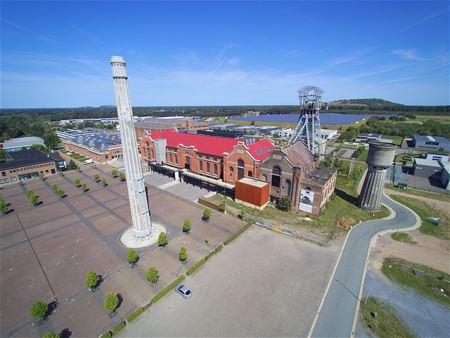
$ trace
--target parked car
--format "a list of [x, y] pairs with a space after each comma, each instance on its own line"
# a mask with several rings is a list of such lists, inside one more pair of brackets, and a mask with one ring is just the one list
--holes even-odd
[[183, 285], [180, 285], [176, 287], [176, 291], [186, 299], [191, 297], [192, 296], [192, 292]]

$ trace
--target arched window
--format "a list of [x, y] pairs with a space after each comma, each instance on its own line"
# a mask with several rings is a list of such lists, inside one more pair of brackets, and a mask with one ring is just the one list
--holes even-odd
[[292, 187], [291, 181], [290, 179], [286, 179], [285, 184], [285, 193], [287, 196], [291, 196], [291, 185]]
[[232, 178], [234, 177], [234, 169], [231, 165], [229, 169], [229, 177]]
[[243, 160], [241, 159], [239, 159], [237, 163], [238, 175], [238, 179], [240, 179], [244, 177], [245, 164]]
[[266, 174], [262, 174], [262, 180], [265, 182], [267, 182], [267, 175]]
[[249, 170], [248, 173], [249, 174], [246, 176], [251, 177], [254, 175], [252, 175], [252, 171]]
[[280, 187], [281, 174], [281, 170], [280, 167], [276, 166], [274, 166], [272, 170], [272, 172], [271, 185], [274, 187]]

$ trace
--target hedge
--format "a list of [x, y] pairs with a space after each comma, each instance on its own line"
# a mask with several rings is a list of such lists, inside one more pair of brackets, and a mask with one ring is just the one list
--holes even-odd
[[181, 282], [185, 279], [185, 276], [183, 275], [179, 276], [179, 277], [166, 287], [157, 293], [151, 300], [149, 304], [149, 305], [153, 305], [154, 304], [168, 293], [174, 288]]
[[124, 321], [123, 321], [117, 325], [113, 328], [111, 332], [112, 332], [112, 335], [116, 335], [117, 334], [126, 326], [126, 322]]
[[112, 336], [112, 335], [111, 331], [109, 331], [104, 333], [99, 337], [102, 338], [111, 338]]
[[127, 317], [127, 322], [129, 323], [133, 321], [141, 314], [146, 310], [142, 307], [138, 309], [131, 314]]
[[214, 254], [216, 254], [220, 252], [223, 248], [223, 245], [222, 244], [220, 245], [214, 250]]
[[251, 223], [245, 225], [229, 238], [223, 242], [223, 245], [227, 245], [231, 243], [232, 241], [238, 237], [244, 232], [251, 226]]
[[[206, 263], [206, 258], [203, 258], [195, 264], [187, 271], [186, 275], [190, 276], [191, 275], [205, 263]], [[212, 254], [211, 252], [210, 254]]]

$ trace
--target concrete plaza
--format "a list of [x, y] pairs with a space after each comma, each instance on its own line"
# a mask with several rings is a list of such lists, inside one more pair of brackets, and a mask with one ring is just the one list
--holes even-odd
[[[61, 332], [65, 329], [74, 336], [82, 337], [96, 336], [102, 332], [108, 330], [133, 310], [148, 303], [152, 296], [239, 229], [243, 224], [232, 217], [214, 212], [208, 224], [201, 221], [203, 208], [185, 199], [155, 187], [149, 189], [150, 206], [153, 220], [165, 226], [169, 236], [169, 244], [163, 249], [156, 246], [138, 250], [140, 259], [135, 269], [130, 269], [126, 261], [126, 248], [121, 245], [118, 239], [131, 223], [126, 184], [111, 177], [109, 166], [99, 166], [67, 173], [63, 176], [53, 175], [45, 181], [37, 180], [7, 186], [0, 190], [0, 195], [14, 210], [0, 218], [0, 260], [1, 265], [0, 284], [1, 303], [0, 312], [1, 336], [38, 336], [47, 331]], [[48, 303], [58, 301], [58, 309], [40, 326], [33, 326], [29, 312], [31, 306], [37, 299]], [[102, 308], [104, 294], [110, 290], [120, 294], [122, 301], [116, 315], [111, 318]], [[85, 286], [85, 274], [89, 271], [95, 271], [105, 279], [95, 293], [89, 292]], [[156, 287], [151, 287], [145, 278], [145, 270], [154, 264], [160, 272], [160, 278]], [[25, 195], [28, 189], [33, 190], [43, 203], [33, 209], [29, 204]], [[185, 266], [177, 259], [180, 246], [185, 246], [188, 251], [188, 262]], [[193, 225], [190, 234], [181, 233], [184, 218], [189, 218]], [[68, 195], [61, 200], [50, 187], [54, 182]], [[89, 191], [84, 193], [71, 182], [77, 178], [88, 185]], [[92, 178], [97, 174], [108, 181], [108, 186], [104, 187]]]

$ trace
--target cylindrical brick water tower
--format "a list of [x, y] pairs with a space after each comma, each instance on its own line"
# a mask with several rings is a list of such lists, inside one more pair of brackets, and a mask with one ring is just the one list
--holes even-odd
[[369, 150], [366, 162], [368, 165], [368, 169], [361, 192], [358, 198], [358, 205], [362, 208], [372, 211], [376, 211], [380, 209], [381, 205], [381, 199], [384, 187], [384, 181], [387, 169], [392, 166], [395, 155], [396, 146], [392, 144], [377, 142], [371, 142], [369, 145]]

